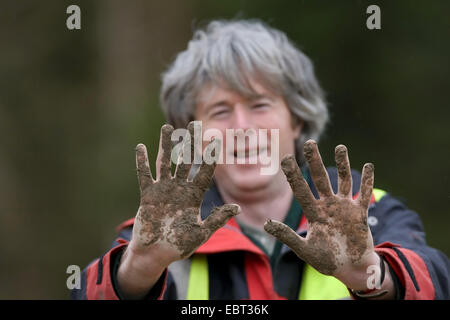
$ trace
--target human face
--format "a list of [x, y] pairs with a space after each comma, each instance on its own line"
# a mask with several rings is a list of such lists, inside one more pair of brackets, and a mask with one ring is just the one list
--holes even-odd
[[[274, 150], [279, 152], [277, 160], [288, 154], [295, 154], [295, 139], [299, 137], [302, 122], [293, 125], [292, 116], [283, 98], [267, 89], [260, 84], [253, 81], [251, 85], [257, 94], [256, 98], [250, 100], [235, 92], [222, 86], [212, 85], [205, 86], [200, 93], [195, 112], [195, 119], [202, 122], [203, 130], [214, 129], [219, 130], [222, 134], [223, 146], [228, 144], [227, 140], [226, 129], [242, 129], [244, 132], [249, 129], [257, 130], [266, 128], [268, 133], [267, 142], [267, 152], [268, 156]], [[285, 183], [285, 179], [280, 169], [270, 175], [261, 175], [261, 163], [258, 159], [257, 164], [249, 164], [249, 157], [263, 148], [259, 139], [257, 148], [250, 146], [246, 140], [246, 164], [237, 164], [236, 156], [237, 152], [236, 148], [228, 150], [236, 160], [232, 164], [225, 162], [217, 165], [215, 172], [215, 180], [220, 187], [228, 190], [233, 193], [237, 192], [254, 191], [265, 188], [278, 183]], [[279, 129], [278, 149], [271, 145], [270, 129]], [[227, 148], [223, 147], [222, 152], [226, 152]], [[276, 167], [279, 168], [279, 162]]]

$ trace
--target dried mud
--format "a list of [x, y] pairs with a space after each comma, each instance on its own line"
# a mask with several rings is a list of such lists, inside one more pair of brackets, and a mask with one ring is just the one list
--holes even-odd
[[[205, 192], [209, 186], [214, 172], [215, 164], [210, 165], [203, 163], [192, 181], [187, 180], [191, 164], [179, 164], [173, 178], [171, 174], [171, 135], [173, 127], [165, 124], [161, 129], [160, 147], [157, 160], [158, 180], [153, 182], [148, 164], [148, 156], [144, 145], [138, 145], [136, 149], [136, 158], [138, 178], [141, 191], [141, 201], [134, 227], [138, 242], [142, 247], [150, 246], [158, 242], [169, 244], [172, 249], [178, 251], [180, 258], [185, 258], [210, 237], [212, 233], [221, 227], [233, 216], [239, 213], [239, 207], [235, 205], [226, 205], [214, 209], [210, 216], [202, 223], [200, 216], [200, 206]], [[192, 134], [193, 128], [192, 122], [188, 127]]]
[[350, 167], [348, 158], [347, 149], [344, 145], [337, 146], [335, 150], [335, 157], [338, 170], [339, 182], [339, 192], [336, 196], [332, 191], [328, 175], [323, 164], [315, 141], [310, 140], [305, 143], [304, 150], [305, 157], [309, 164], [314, 183], [320, 195], [320, 199], [315, 199], [303, 178], [293, 156], [289, 156], [283, 159], [282, 168], [308, 220], [309, 226], [307, 238], [302, 240], [293, 230], [288, 230], [287, 226], [272, 222], [266, 223], [265, 230], [278, 238], [289, 246], [297, 255], [322, 273], [330, 275], [334, 274], [338, 268], [342, 267], [343, 263], [350, 260], [352, 264], [358, 264], [367, 250], [369, 233], [367, 222], [367, 209], [373, 185], [373, 165], [367, 163], [363, 171], [361, 195], [361, 201], [355, 201], [350, 197], [352, 184]]

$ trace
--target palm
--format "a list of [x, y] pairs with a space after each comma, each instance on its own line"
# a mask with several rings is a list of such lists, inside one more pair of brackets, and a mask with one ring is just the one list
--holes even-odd
[[270, 220], [265, 226], [266, 231], [278, 238], [292, 249], [298, 256], [323, 274], [332, 275], [338, 275], [343, 270], [360, 265], [365, 257], [373, 251], [373, 241], [367, 223], [367, 213], [373, 186], [373, 165], [368, 164], [364, 166], [360, 192], [357, 199], [352, 199], [352, 181], [346, 147], [341, 145], [336, 148], [336, 161], [338, 169], [338, 194], [333, 193], [327, 172], [323, 164], [315, 142], [309, 140], [305, 145], [305, 156], [310, 166], [311, 176], [318, 191], [320, 199], [315, 199], [302, 175], [294, 158], [290, 156], [283, 159], [282, 168], [294, 192], [296, 198], [302, 206], [308, 222], [308, 233], [306, 238], [300, 237], [291, 229], [282, 223]]
[[[144, 248], [158, 247], [164, 249], [164, 258], [170, 261], [186, 258], [211, 236], [213, 232], [225, 224], [227, 220], [238, 213], [239, 207], [235, 205], [225, 205], [219, 208], [215, 208], [206, 220], [202, 221], [200, 215], [200, 207], [204, 194], [208, 188], [214, 172], [215, 164], [210, 164], [203, 163], [192, 181], [188, 180], [191, 164], [179, 163], [174, 176], [172, 178], [170, 157], [171, 153], [171, 142], [170, 138], [173, 128], [166, 124], [161, 130], [160, 150], [158, 155], [157, 166], [158, 177], [155, 182], [151, 175], [148, 163], [146, 148], [141, 144], [137, 146], [136, 158], [141, 197], [140, 205], [133, 229], [133, 240], [139, 247]], [[193, 133], [193, 125], [190, 123], [189, 130]]]

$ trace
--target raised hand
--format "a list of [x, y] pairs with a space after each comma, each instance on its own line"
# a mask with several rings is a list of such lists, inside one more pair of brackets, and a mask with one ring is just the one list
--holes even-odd
[[338, 172], [338, 193], [334, 194], [330, 182], [328, 174], [324, 166], [316, 143], [312, 140], [308, 140], [304, 147], [304, 154], [310, 168], [311, 176], [321, 199], [315, 199], [307, 183], [304, 179], [294, 157], [289, 155], [282, 160], [282, 168], [293, 191], [296, 198], [299, 202], [308, 221], [308, 232], [306, 238], [301, 237], [285, 224], [275, 221], [267, 221], [264, 227], [267, 232], [271, 234], [290, 247], [300, 258], [323, 274], [335, 276], [344, 282], [350, 279], [352, 271], [358, 270], [376, 261], [372, 236], [367, 223], [368, 208], [372, 193], [374, 177], [374, 166], [369, 163], [364, 165], [360, 191], [358, 197], [353, 201], [352, 196], [352, 180], [349, 161], [346, 147], [342, 145], [337, 146], [335, 150], [335, 156]]
[[[189, 175], [191, 164], [182, 163], [180, 157], [173, 177], [171, 173], [171, 135], [174, 129], [169, 125], [164, 125], [161, 129], [160, 145], [157, 161], [157, 177], [154, 181], [150, 171], [146, 148], [143, 144], [139, 144], [136, 149], [136, 164], [141, 196], [139, 209], [134, 223], [132, 239], [130, 243], [134, 251], [142, 252], [149, 251], [156, 252], [159, 259], [166, 265], [173, 261], [185, 258], [192, 254], [199, 246], [208, 240], [211, 235], [231, 218], [240, 212], [239, 206], [230, 204], [215, 208], [205, 220], [201, 221], [200, 208], [203, 197], [210, 184], [215, 168], [215, 163], [209, 164], [203, 162], [194, 178], [189, 180]], [[190, 143], [192, 159], [195, 151], [193, 140], [185, 138], [185, 142]], [[194, 126], [192, 121], [188, 126], [190, 137], [194, 137]], [[214, 141], [210, 143], [220, 143], [220, 141]]]

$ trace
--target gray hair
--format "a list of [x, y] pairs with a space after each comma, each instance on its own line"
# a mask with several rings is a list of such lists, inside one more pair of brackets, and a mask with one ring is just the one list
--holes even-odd
[[249, 98], [256, 94], [249, 81], [252, 77], [259, 80], [262, 85], [283, 97], [295, 120], [304, 120], [300, 138], [296, 140], [295, 144], [297, 160], [303, 165], [305, 161], [303, 155], [303, 145], [309, 138], [317, 141], [324, 130], [328, 117], [328, 112], [324, 94], [315, 76], [313, 65], [309, 58], [291, 43], [284, 33], [269, 26], [259, 20], [247, 20], [229, 21], [217, 20], [209, 23], [204, 30], [199, 29], [195, 33], [186, 50], [179, 53], [173, 63], [162, 76], [162, 86], [160, 96], [161, 106], [169, 123], [176, 128], [186, 127], [189, 122], [193, 120], [198, 93], [207, 84], [225, 84], [232, 90]]

